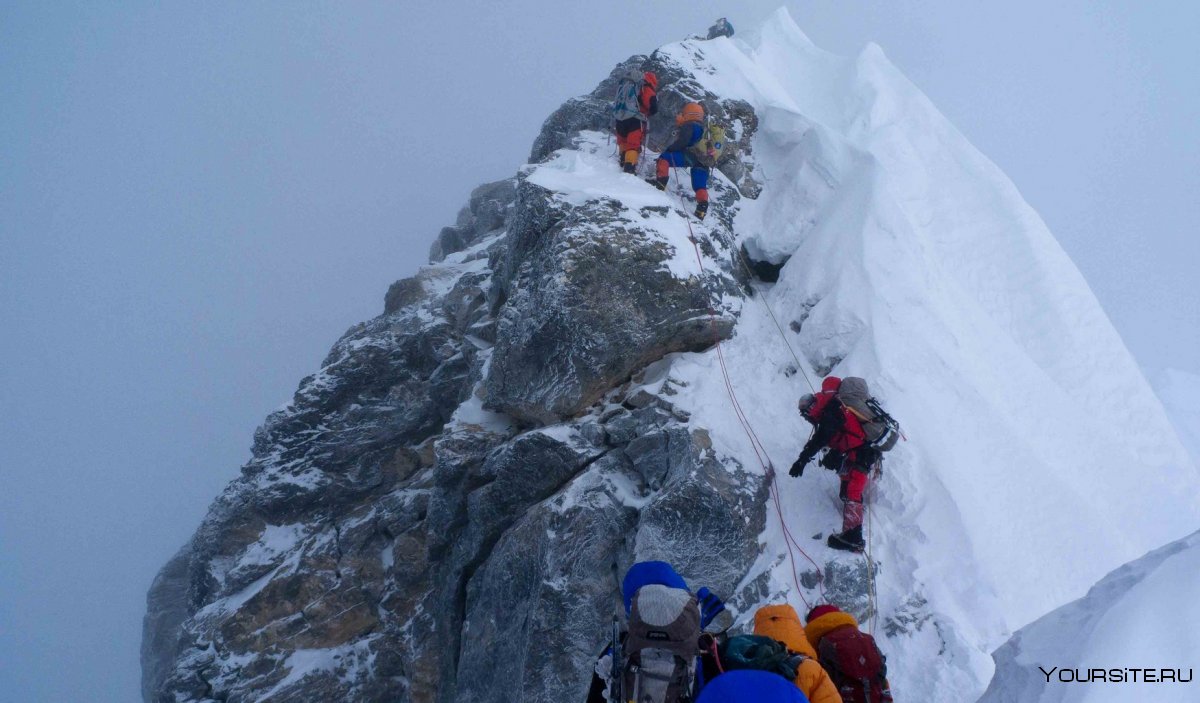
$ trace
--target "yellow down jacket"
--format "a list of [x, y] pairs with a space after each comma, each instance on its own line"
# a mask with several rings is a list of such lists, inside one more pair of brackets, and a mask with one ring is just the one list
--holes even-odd
[[784, 604], [766, 606], [755, 612], [754, 633], [774, 639], [785, 644], [789, 650], [805, 657], [800, 666], [795, 681], [796, 686], [806, 695], [811, 703], [842, 703], [842, 698], [828, 674], [818, 662], [816, 652], [806, 636], [805, 630], [796, 611], [792, 606]]

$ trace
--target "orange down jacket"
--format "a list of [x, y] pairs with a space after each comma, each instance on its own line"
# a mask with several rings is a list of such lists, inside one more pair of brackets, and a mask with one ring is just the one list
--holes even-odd
[[789, 650], [805, 657], [800, 666], [795, 681], [796, 686], [806, 695], [811, 703], [842, 703], [842, 699], [835, 685], [827, 673], [818, 662], [816, 653], [806, 636], [805, 630], [797, 613], [792, 606], [784, 604], [766, 606], [756, 611], [754, 621], [754, 633], [774, 639], [786, 645]]

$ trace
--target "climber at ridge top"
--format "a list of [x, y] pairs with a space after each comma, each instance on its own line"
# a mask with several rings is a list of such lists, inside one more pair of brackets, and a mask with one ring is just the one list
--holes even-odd
[[648, 119], [658, 113], [658, 103], [657, 92], [658, 80], [656, 74], [650, 71], [642, 72], [636, 69], [631, 69], [619, 80], [615, 98], [612, 106], [613, 114], [613, 127], [618, 146], [618, 161], [626, 173], [635, 174], [648, 124]]
[[656, 176], [650, 182], [661, 190], [666, 190], [671, 168], [688, 167], [697, 205], [693, 215], [702, 221], [707, 213], [709, 204], [708, 183], [711, 169], [715, 164], [723, 147], [723, 130], [718, 139], [714, 133], [718, 128], [706, 125], [706, 117], [704, 107], [694, 101], [683, 106], [676, 118], [676, 127], [669, 142], [656, 161]]

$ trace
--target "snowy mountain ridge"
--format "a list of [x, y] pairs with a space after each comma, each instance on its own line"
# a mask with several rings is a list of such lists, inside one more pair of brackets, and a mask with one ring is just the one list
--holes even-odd
[[[581, 696], [615, 599], [619, 575], [634, 559], [667, 558], [692, 583], [726, 593], [743, 626], [760, 604], [833, 600], [868, 620], [888, 654], [893, 688], [900, 697], [960, 703], [984, 692], [994, 668], [989, 653], [1015, 629], [1082, 594], [1106, 572], [1200, 525], [1200, 479], [1151, 390], [1077, 270], [1016, 190], [872, 44], [853, 60], [822, 52], [782, 9], [746, 38], [683, 41], [624, 63], [657, 71], [665, 115], [651, 122], [651, 143], [661, 143], [674, 109], [700, 99], [737, 145], [712, 175], [713, 210], [689, 242], [687, 193], [675, 174], [667, 194], [619, 171], [605, 134], [614, 76], [550, 116], [518, 178], [478, 188], [456, 223], [439, 234], [429, 268], [391, 287], [383, 316], [352, 328], [287, 407], [271, 416], [256, 436], [255, 457], [218, 501], [190, 544], [164, 570], [151, 590], [143, 652], [145, 699], [178, 701], [277, 695], [292, 700], [561, 700]], [[798, 480], [779, 475], [782, 515], [813, 563], [789, 553], [764, 472], [729, 400], [713, 337], [721, 338], [732, 386], [776, 470], [788, 466], [807, 437], [795, 401], [826, 373], [862, 376], [908, 433], [868, 496], [875, 597], [868, 596], [865, 559], [826, 549], [822, 536], [841, 524], [836, 478], [814, 467]], [[780, 268], [776, 283], [751, 279], [737, 251]]]
[[1162, 703], [1184, 703], [1196, 700], [1200, 688], [1195, 679], [1195, 653], [1200, 651], [1200, 608], [1194, 596], [1200, 586], [1200, 531], [1156, 550], [1113, 571], [1092, 588], [1085, 597], [1061, 607], [1023, 628], [996, 653], [997, 672], [980, 703], [1101, 703], [1134, 700]]
[[[680, 44], [665, 49], [717, 94], [748, 100], [761, 119], [755, 154], [767, 177], [761, 197], [742, 206], [734, 227], [757, 257], [790, 260], [767, 297], [782, 320], [807, 315], [797, 341], [814, 366], [866, 376], [913, 439], [890, 458], [886, 477], [875, 493], [883, 564], [911, 564], [910, 573], [891, 571], [891, 608], [899, 610], [914, 592], [947, 612], [984, 652], [994, 637], [1083, 592], [1106, 571], [1192, 529], [1197, 525], [1196, 476], [1155, 397], [1077, 270], [1006, 177], [968, 143], [872, 45], [853, 61], [816, 50], [783, 10], [746, 44], [712, 41], [699, 50]], [[761, 336], [750, 332], [755, 308], [747, 308], [729, 353], [737, 372], [788, 363], [765, 324]], [[763, 404], [753, 411], [774, 427], [795, 426], [790, 400], [807, 388], [793, 380], [790, 392], [780, 392], [778, 380], [743, 377], [735, 382]], [[796, 451], [795, 431], [784, 431], [772, 454], [787, 461]], [[735, 425], [707, 409], [717, 404], [711, 397], [695, 419], [719, 429]], [[786, 503], [822, 509], [793, 485], [785, 487]], [[976, 675], [984, 682], [990, 662], [978, 657]]]

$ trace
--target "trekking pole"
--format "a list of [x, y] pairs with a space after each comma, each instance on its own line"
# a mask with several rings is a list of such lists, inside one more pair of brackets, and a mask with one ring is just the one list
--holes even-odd
[[[638, 165], [644, 171], [644, 166], [646, 159], [647, 147], [647, 143], [649, 136], [649, 121], [648, 117], [642, 122], [643, 126], [643, 137], [640, 144], [640, 151]], [[634, 174], [637, 175], [640, 177], [640, 174]]]
[[610, 687], [610, 700], [614, 703], [625, 703], [623, 687], [623, 668], [621, 664], [620, 639], [620, 625], [618, 616], [614, 614], [612, 621], [612, 630], [611, 653], [612, 661]]

